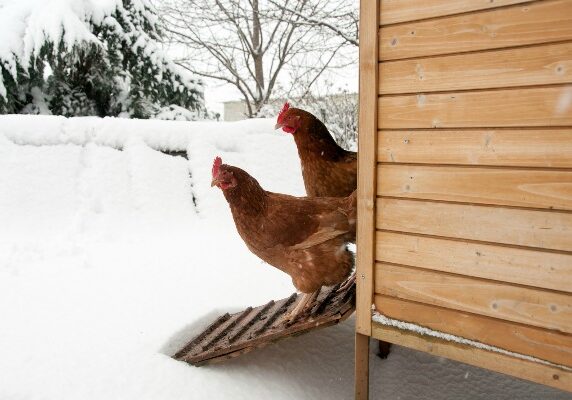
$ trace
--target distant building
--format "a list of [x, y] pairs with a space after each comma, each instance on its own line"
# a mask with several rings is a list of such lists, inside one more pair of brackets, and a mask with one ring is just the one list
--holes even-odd
[[[236, 100], [232, 101], [223, 102], [224, 109], [223, 110], [224, 115], [223, 120], [229, 122], [247, 119], [247, 115], [248, 115], [246, 103], [244, 100]], [[281, 107], [285, 100], [283, 99], [274, 99], [269, 101], [269, 105], [270, 104], [277, 107]]]
[[233, 101], [228, 101], [223, 103], [224, 107], [223, 112], [223, 121], [236, 121], [246, 119], [247, 111], [246, 103], [242, 100], [237, 100]]
[[[223, 112], [224, 115], [223, 120], [228, 122], [242, 120], [247, 118], [247, 108], [246, 104], [244, 100], [236, 100], [232, 101], [223, 102], [224, 107]], [[270, 104], [276, 105], [277, 107], [281, 107], [285, 100], [283, 99], [273, 99], [275, 100], [270, 100]], [[321, 115], [315, 115], [323, 121], [326, 122], [326, 114], [325, 110], [321, 110]], [[335, 99], [344, 96], [348, 96], [345, 94], [334, 94], [325, 97], [328, 98]], [[357, 99], [357, 93], [353, 93], [348, 95]]]

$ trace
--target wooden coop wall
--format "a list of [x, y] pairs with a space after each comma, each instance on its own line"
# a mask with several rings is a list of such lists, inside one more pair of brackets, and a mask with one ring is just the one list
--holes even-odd
[[487, 352], [427, 341], [371, 322], [371, 303], [382, 314], [572, 368], [572, 0], [523, 1], [515, 0], [362, 0], [360, 47], [360, 106], [357, 332], [572, 391], [570, 372]]

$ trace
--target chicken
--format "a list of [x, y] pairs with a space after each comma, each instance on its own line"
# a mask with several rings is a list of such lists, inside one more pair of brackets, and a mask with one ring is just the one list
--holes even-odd
[[211, 186], [216, 186], [221, 189], [229, 205], [238, 232], [250, 251], [267, 263], [290, 275], [297, 290], [303, 293], [301, 299], [287, 319], [290, 323], [305, 310], [306, 305], [314, 300], [322, 286], [331, 286], [342, 282], [350, 275], [354, 262], [352, 253], [347, 249], [346, 244], [351, 241], [355, 241], [356, 203], [356, 193], [344, 198], [326, 198], [298, 197], [265, 191], [255, 179], [242, 169], [222, 163], [218, 156], [213, 163]]
[[357, 188], [357, 154], [343, 149], [336, 143], [323, 123], [310, 113], [296, 108], [290, 108], [289, 104], [285, 103], [277, 118], [275, 129], [283, 128], [282, 130], [293, 135], [301, 162], [303, 179], [307, 195], [313, 197], [317, 196], [324, 197], [342, 197], [350, 195]]

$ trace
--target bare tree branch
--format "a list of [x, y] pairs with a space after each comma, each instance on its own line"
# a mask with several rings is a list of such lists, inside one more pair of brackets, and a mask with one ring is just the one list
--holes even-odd
[[275, 91], [287, 84], [306, 94], [327, 70], [346, 64], [340, 52], [344, 47], [352, 48], [357, 45], [357, 34], [354, 30], [357, 17], [357, 7], [354, 0], [155, 0], [162, 15], [162, 22], [171, 44], [183, 47], [188, 55], [179, 57], [178, 64], [198, 75], [228, 83], [236, 87], [246, 102], [249, 117], [255, 116], [271, 97], [276, 95]]
[[[322, 16], [322, 18], [315, 18], [312, 16], [308, 16], [295, 10], [272, 0], [268, 0], [274, 5], [281, 8], [291, 14], [298, 16], [306, 25], [323, 27], [331, 31], [336, 35], [340, 37], [348, 43], [354, 46], [359, 46], [357, 25], [355, 23], [359, 19], [350, 13], [345, 15], [345, 17], [349, 17], [352, 24], [351, 24], [354, 30], [348, 34], [347, 30], [342, 29], [330, 22]], [[339, 19], [339, 15], [334, 18]], [[330, 18], [333, 16], [329, 13]]]

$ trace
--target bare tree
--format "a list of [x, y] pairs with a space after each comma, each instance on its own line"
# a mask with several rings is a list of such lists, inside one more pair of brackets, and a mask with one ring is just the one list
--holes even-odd
[[326, 30], [331, 34], [346, 42], [347, 45], [358, 47], [359, 43], [358, 37], [359, 31], [359, 19], [357, 2], [345, 0], [333, 0], [326, 2], [318, 2], [314, 3], [312, 12], [309, 14], [299, 12], [286, 3], [279, 1], [269, 0], [271, 4], [280, 9], [283, 9], [292, 15], [295, 15], [301, 19], [298, 23]]
[[[239, 90], [246, 102], [248, 117], [255, 116], [272, 95], [303, 96], [327, 69], [344, 66], [355, 61], [352, 57], [343, 57], [339, 49], [357, 44], [357, 33], [351, 33], [353, 24], [357, 21], [356, 12], [352, 14], [353, 0], [285, 0], [280, 2], [271, 0], [164, 0], [157, 5], [163, 10], [164, 28], [170, 35], [171, 42], [189, 49], [192, 57], [181, 57], [177, 62], [185, 68], [198, 75], [232, 84]], [[336, 10], [333, 3], [343, 4], [345, 8]], [[299, 85], [301, 75], [305, 85]]]

